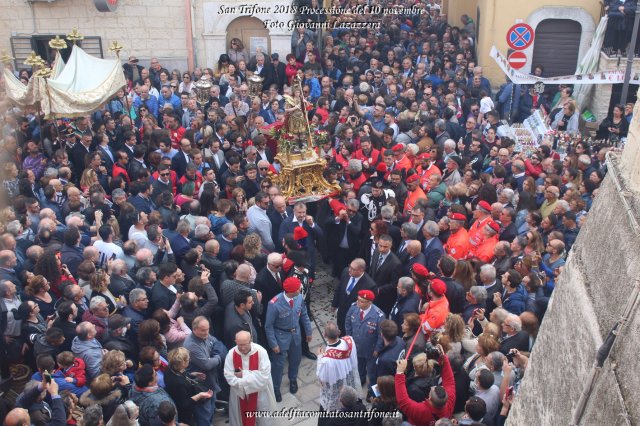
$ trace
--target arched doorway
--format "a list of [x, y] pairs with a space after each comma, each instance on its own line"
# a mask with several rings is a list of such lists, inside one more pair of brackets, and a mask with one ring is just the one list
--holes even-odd
[[582, 31], [582, 27], [580, 23], [574, 20], [566, 19], [545, 19], [538, 24], [535, 30], [535, 41], [532, 58], [532, 68], [537, 65], [542, 65], [544, 68], [544, 76], [548, 77], [564, 75], [570, 75], [575, 73], [578, 62]]
[[260, 19], [253, 17], [241, 17], [232, 21], [227, 28], [227, 36], [226, 45], [230, 46], [230, 40], [234, 38], [239, 38], [243, 43], [250, 55], [254, 55], [257, 47], [262, 47], [263, 52], [270, 53], [271, 51], [271, 42], [269, 32], [265, 27], [263, 23]]

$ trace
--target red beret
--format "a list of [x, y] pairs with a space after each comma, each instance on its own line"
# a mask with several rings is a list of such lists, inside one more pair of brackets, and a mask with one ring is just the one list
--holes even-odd
[[487, 201], [481, 200], [477, 205], [477, 207], [484, 210], [488, 213], [492, 212], [491, 211], [491, 206]]
[[376, 166], [376, 171], [379, 173], [385, 173], [387, 172], [387, 168], [385, 163], [381, 162]]
[[497, 233], [501, 232], [500, 231], [500, 226], [497, 222], [493, 221], [491, 221], [486, 225], [488, 226], [492, 229]]
[[419, 180], [419, 176], [416, 174], [410, 175], [412, 176], [407, 177], [406, 182], [409, 183], [415, 182]]
[[294, 240], [300, 240], [306, 238], [308, 235], [307, 231], [301, 226], [296, 226], [298, 227], [294, 228], [293, 237], [294, 235]]
[[420, 160], [426, 159], [430, 159], [431, 158], [430, 153], [426, 152], [422, 152], [417, 158]]
[[346, 210], [346, 205], [344, 204], [340, 201], [336, 199], [332, 199], [329, 201], [329, 205], [332, 210], [334, 214], [334, 216], [338, 216], [340, 211], [342, 210]]
[[450, 215], [450, 219], [453, 220], [462, 221], [466, 221], [466, 217], [464, 214], [460, 213], [453, 213]]
[[364, 299], [369, 301], [373, 301], [375, 299], [375, 295], [373, 291], [369, 290], [361, 290], [358, 292], [358, 296]]
[[423, 265], [418, 263], [414, 263], [412, 267], [412, 272], [417, 276], [423, 277], [427, 277], [429, 273], [428, 269]]
[[447, 289], [446, 285], [442, 280], [438, 279], [433, 279], [431, 282], [431, 288], [434, 293], [441, 296], [445, 294]]
[[404, 145], [400, 143], [399, 143], [395, 145], [392, 148], [391, 147], [392, 151], [397, 152], [404, 151]]
[[296, 277], [290, 277], [286, 279], [285, 279], [283, 283], [283, 287], [284, 291], [288, 293], [292, 293], [297, 291], [301, 288], [301, 284], [300, 280]]

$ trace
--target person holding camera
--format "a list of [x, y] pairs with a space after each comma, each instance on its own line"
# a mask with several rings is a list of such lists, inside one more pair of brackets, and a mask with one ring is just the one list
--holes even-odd
[[440, 344], [435, 347], [439, 353], [438, 363], [442, 367], [441, 374], [442, 384], [431, 388], [428, 398], [422, 402], [415, 402], [409, 396], [407, 390], [405, 372], [407, 368], [407, 359], [402, 359], [397, 361], [395, 388], [397, 404], [399, 409], [407, 416], [409, 423], [414, 424], [429, 424], [439, 418], [450, 418], [453, 414], [453, 409], [455, 405], [456, 396], [455, 389], [455, 381], [449, 360]]

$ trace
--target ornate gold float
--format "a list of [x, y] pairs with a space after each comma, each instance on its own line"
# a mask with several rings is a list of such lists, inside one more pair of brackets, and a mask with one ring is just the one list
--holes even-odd
[[325, 159], [319, 157], [314, 148], [325, 142], [328, 135], [324, 130], [311, 130], [306, 112], [306, 102], [302, 96], [302, 89], [300, 80], [294, 79], [292, 86], [293, 96], [286, 96], [285, 121], [273, 127], [270, 136], [276, 140], [278, 145], [278, 153], [274, 158], [281, 166], [279, 174], [271, 174], [271, 180], [280, 187], [282, 195], [291, 203], [298, 201], [316, 201], [336, 194], [340, 189], [339, 184], [328, 182], [323, 175], [326, 164]]

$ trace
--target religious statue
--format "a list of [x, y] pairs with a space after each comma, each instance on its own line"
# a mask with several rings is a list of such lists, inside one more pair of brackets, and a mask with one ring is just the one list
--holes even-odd
[[292, 95], [285, 95], [285, 131], [294, 137], [298, 145], [299, 149], [303, 151], [307, 148], [304, 142], [307, 138], [310, 138], [309, 124], [307, 120], [306, 111], [309, 105], [302, 95], [301, 82], [299, 76], [295, 76], [292, 81]]

